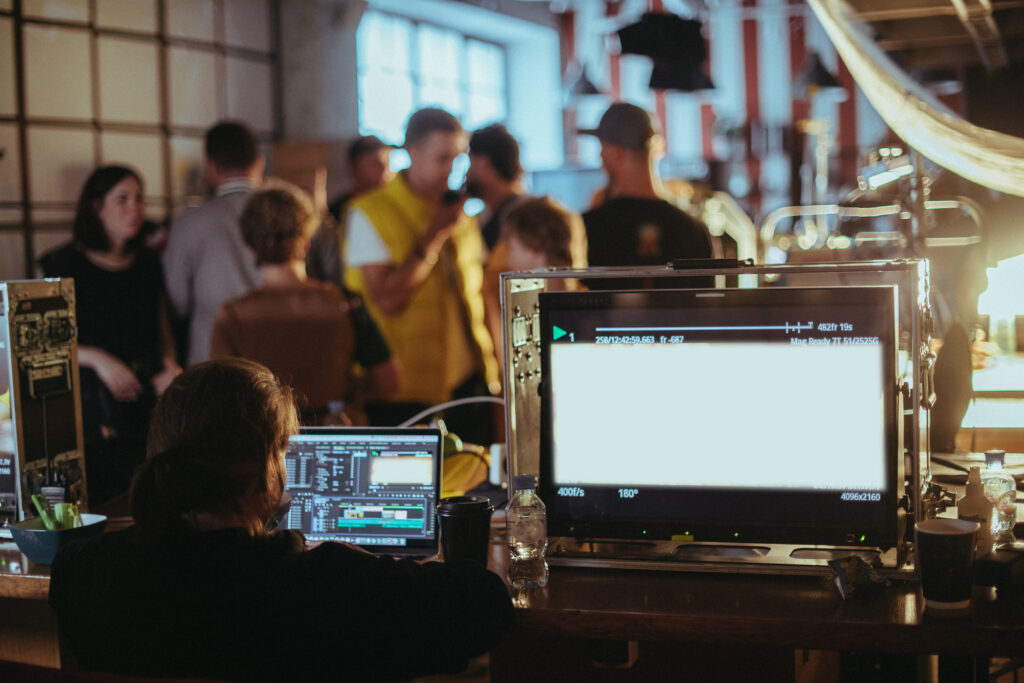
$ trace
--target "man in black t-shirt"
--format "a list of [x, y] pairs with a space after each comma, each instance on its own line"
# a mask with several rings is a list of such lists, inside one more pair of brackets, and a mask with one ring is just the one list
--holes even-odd
[[[618, 102], [611, 105], [602, 117], [597, 129], [583, 129], [580, 133], [594, 135], [600, 139], [602, 165], [609, 179], [603, 202], [583, 215], [588, 241], [588, 265], [593, 266], [662, 266], [676, 258], [712, 258], [712, 244], [706, 228], [698, 221], [665, 198], [655, 167], [655, 145], [658, 138], [658, 123], [650, 113], [632, 104]], [[705, 279], [674, 279], [648, 283], [638, 280], [617, 280], [604, 286], [601, 281], [587, 280], [589, 288], [634, 288], [652, 284], [656, 286], [709, 286]]]

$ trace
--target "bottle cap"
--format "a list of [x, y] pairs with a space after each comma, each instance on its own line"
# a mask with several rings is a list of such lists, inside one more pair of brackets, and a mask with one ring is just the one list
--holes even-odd
[[532, 474], [520, 474], [515, 476], [514, 481], [514, 491], [529, 490], [533, 490], [537, 484], [537, 476]]
[[995, 463], [1003, 465], [1005, 464], [1005, 451], [1000, 449], [993, 449], [985, 451], [985, 457], [986, 465], [991, 465]]

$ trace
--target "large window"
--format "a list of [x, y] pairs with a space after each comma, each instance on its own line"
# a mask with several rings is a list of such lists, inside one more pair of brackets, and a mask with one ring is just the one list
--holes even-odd
[[99, 165], [122, 163], [139, 169], [145, 184], [147, 217], [160, 223], [184, 205], [198, 201], [204, 189], [201, 177], [203, 131], [221, 117], [247, 120], [265, 144], [277, 137], [276, 89], [278, 57], [275, 21], [277, 0], [21, 0], [0, 0], [0, 280], [31, 276], [40, 253], [68, 239], [77, 196], [88, 174]]
[[497, 44], [466, 36], [455, 30], [372, 10], [364, 14], [357, 33], [359, 110], [359, 125], [361, 134], [374, 134], [391, 143], [400, 144], [404, 136], [405, 121], [413, 111], [425, 106], [439, 106], [457, 116], [469, 131], [507, 118], [507, 56], [504, 48]]

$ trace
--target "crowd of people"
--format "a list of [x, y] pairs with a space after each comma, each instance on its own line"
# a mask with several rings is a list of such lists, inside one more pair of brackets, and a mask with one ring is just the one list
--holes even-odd
[[[673, 202], [656, 174], [659, 126], [652, 114], [631, 104], [614, 103], [595, 129], [579, 131], [599, 137], [608, 183], [581, 217], [551, 199], [527, 194], [517, 140], [499, 123], [468, 133], [456, 117], [439, 108], [423, 108], [410, 116], [403, 145], [410, 164], [397, 175], [388, 170], [391, 147], [372, 135], [355, 139], [348, 154], [349, 191], [328, 204], [322, 171], [310, 192], [264, 176], [265, 161], [255, 134], [242, 122], [224, 120], [206, 131], [204, 172], [212, 191], [209, 200], [172, 218], [162, 255], [143, 244], [144, 198], [142, 177], [127, 166], [97, 168], [82, 189], [71, 242], [40, 258], [42, 274], [76, 278], [84, 425], [90, 485], [97, 499], [125, 490], [132, 471], [142, 461], [144, 437], [154, 401], [181, 370], [212, 358], [241, 357], [261, 362], [296, 391], [304, 423], [395, 425], [431, 406], [455, 399], [500, 394], [500, 272], [546, 267], [642, 265], [713, 255], [707, 229]], [[451, 428], [472, 443], [500, 442], [491, 405], [462, 407], [446, 415]], [[461, 191], [448, 186], [455, 159], [468, 151], [470, 163]], [[484, 210], [473, 218], [463, 208], [468, 196], [480, 199]]]
[[[427, 407], [454, 399], [500, 393], [498, 274], [507, 270], [594, 265], [639, 265], [712, 255], [707, 231], [665, 197], [656, 174], [657, 124], [649, 112], [616, 103], [591, 133], [599, 137], [609, 183], [593, 209], [578, 217], [552, 199], [527, 194], [516, 139], [500, 124], [467, 134], [457, 118], [440, 108], [421, 109], [410, 116], [403, 145], [411, 163], [395, 176], [388, 169], [389, 146], [374, 137], [360, 137], [350, 147], [350, 192], [328, 204], [321, 172], [311, 193], [279, 180], [266, 179], [257, 137], [241, 122], [221, 121], [205, 134], [206, 175], [213, 193], [205, 203], [172, 218], [162, 255], [144, 245], [144, 179], [124, 165], [96, 169], [81, 192], [71, 242], [43, 256], [39, 263], [45, 276], [75, 278], [87, 474], [94, 503], [128, 488], [135, 526], [62, 549], [52, 568], [51, 598], [66, 651], [84, 668], [130, 674], [256, 680], [353, 678], [383, 680], [460, 670], [470, 658], [491, 649], [511, 619], [511, 603], [502, 581], [473, 562], [438, 564], [378, 557], [339, 542], [308, 546], [300, 534], [268, 528], [283, 499], [285, 446], [299, 424], [396, 424]], [[500, 440], [491, 406], [446, 415], [451, 427], [469, 441], [485, 444]], [[470, 163], [463, 192], [448, 188], [454, 161], [468, 150]], [[412, 622], [420, 626], [399, 644], [377, 635]], [[479, 217], [468, 216], [463, 204], [471, 194], [485, 204]], [[254, 647], [270, 637], [275, 648]]]

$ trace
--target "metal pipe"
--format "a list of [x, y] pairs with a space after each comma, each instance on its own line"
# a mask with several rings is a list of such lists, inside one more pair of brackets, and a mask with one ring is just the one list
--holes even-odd
[[[899, 214], [905, 209], [900, 203], [874, 207], [851, 207], [834, 204], [780, 207], [767, 216], [760, 230], [762, 244], [765, 249], [773, 245], [778, 224], [784, 219], [811, 216], [832, 216], [867, 218], [874, 218]], [[940, 247], [964, 246], [978, 243], [982, 240], [983, 220], [983, 212], [979, 205], [966, 197], [958, 197], [951, 199], [930, 199], [924, 202], [925, 211], [961, 210], [970, 218], [977, 228], [977, 234], [942, 237], [925, 237], [925, 246]], [[890, 233], [878, 233], [862, 232], [854, 236], [854, 240], [860, 243], [871, 241], [895, 241]], [[824, 240], [816, 238], [815, 245]]]

